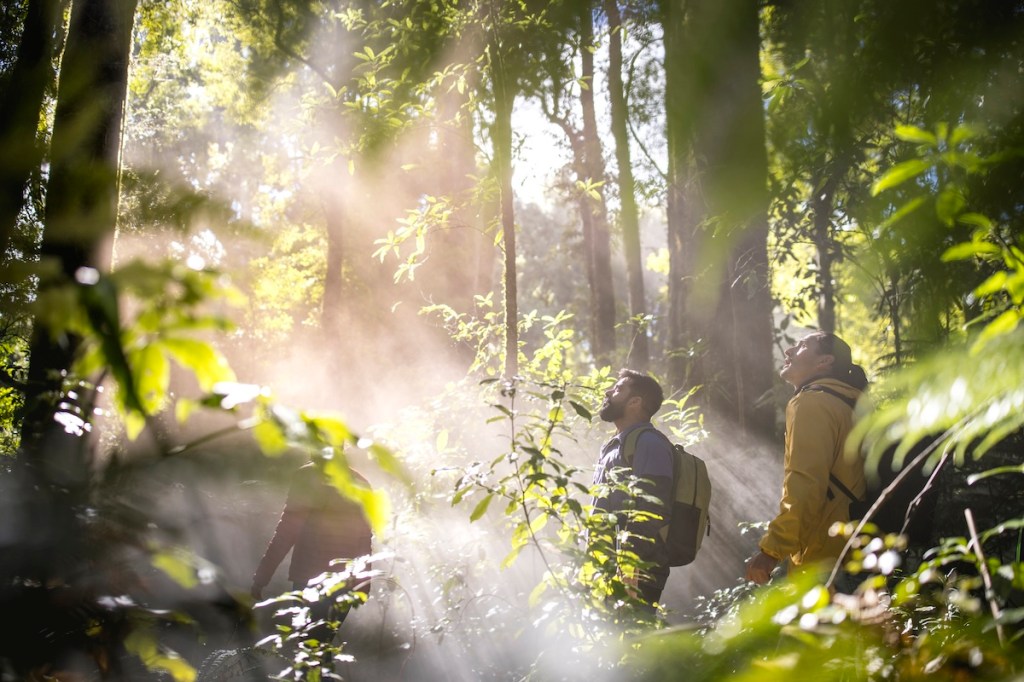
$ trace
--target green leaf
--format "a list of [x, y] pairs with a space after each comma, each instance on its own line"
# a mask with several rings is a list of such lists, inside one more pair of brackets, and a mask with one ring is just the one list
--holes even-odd
[[345, 497], [355, 502], [361, 506], [364, 514], [374, 531], [379, 534], [383, 533], [391, 519], [391, 508], [390, 499], [384, 491], [367, 487], [352, 476], [352, 472], [344, 458], [337, 456], [323, 463], [323, 471], [332, 486]]
[[528, 604], [531, 608], [535, 608], [539, 602], [541, 597], [547, 589], [548, 585], [547, 581], [541, 580], [531, 592], [528, 598]]
[[936, 200], [936, 213], [941, 222], [948, 227], [952, 227], [955, 220], [965, 207], [967, 202], [962, 193], [954, 187], [946, 186], [940, 193]]
[[962, 124], [955, 127], [949, 139], [949, 144], [952, 148], [958, 146], [962, 143], [980, 136], [984, 134], [984, 129], [979, 126], [971, 124]]
[[196, 678], [196, 671], [189, 663], [173, 652], [161, 650], [152, 627], [136, 625], [124, 640], [124, 646], [127, 651], [138, 657], [149, 670], [163, 670], [170, 674], [176, 682], [193, 682]]
[[152, 414], [157, 411], [167, 398], [170, 379], [170, 364], [157, 343], [151, 343], [129, 355], [129, 363], [134, 374], [138, 395], [143, 407], [148, 414]]
[[590, 411], [586, 407], [579, 403], [571, 400], [569, 402], [572, 407], [577, 414], [588, 421], [592, 421], [593, 417]]
[[1005, 311], [986, 325], [971, 349], [971, 354], [976, 355], [988, 342], [997, 337], [1010, 333], [1016, 329], [1021, 319], [1021, 312], [1015, 309]]
[[874, 183], [871, 190], [871, 195], [876, 196], [883, 191], [899, 185], [913, 178], [930, 169], [931, 163], [923, 159], [911, 159], [911, 160], [903, 162], [891, 168], [879, 178]]
[[1024, 473], [1024, 465], [1019, 465], [1015, 466], [1004, 466], [991, 469], [975, 474], [969, 475], [967, 479], [968, 485], [972, 485], [977, 482], [993, 476], [1011, 473], [1018, 474]]
[[501, 563], [501, 569], [507, 569], [513, 564], [520, 553], [522, 549], [525, 545], [514, 546], [511, 552], [505, 557]]
[[897, 138], [903, 141], [936, 147], [938, 144], [938, 139], [935, 135], [915, 126], [907, 125], [898, 125], [895, 130], [895, 134]]
[[134, 441], [141, 434], [145, 427], [146, 423], [145, 415], [136, 410], [130, 410], [125, 413], [123, 418], [125, 427], [126, 435], [129, 440]]
[[289, 449], [289, 445], [284, 433], [277, 423], [269, 419], [262, 419], [253, 428], [253, 435], [262, 452], [266, 455], [273, 457], [279, 456], [285, 453]]
[[986, 542], [991, 538], [1009, 531], [1016, 531], [1024, 529], [1024, 518], [1011, 519], [981, 533], [980, 538], [982, 542]]
[[480, 519], [486, 512], [494, 496], [493, 492], [489, 494], [479, 501], [474, 508], [470, 516], [470, 521], [474, 522]]
[[162, 549], [154, 553], [151, 560], [152, 565], [162, 571], [179, 585], [187, 589], [195, 588], [199, 583], [194, 565], [183, 552], [173, 549]]
[[340, 449], [347, 445], [355, 442], [355, 437], [341, 418], [333, 415], [310, 413], [306, 413], [304, 417], [307, 425], [320, 435], [325, 437], [327, 442], [331, 447]]
[[973, 291], [978, 297], [986, 297], [1001, 291], [1005, 288], [1009, 276], [1006, 271], [996, 271]]
[[996, 245], [990, 242], [980, 241], [973, 241], [954, 245], [946, 250], [941, 257], [941, 262], [947, 262], [965, 260], [976, 257], [993, 256], [997, 256], [1001, 254], [1000, 248]]
[[962, 223], [976, 227], [986, 232], [991, 232], [994, 227], [992, 222], [987, 216], [977, 213], [970, 212], [959, 215], [957, 220]]
[[235, 376], [224, 357], [208, 343], [194, 339], [169, 337], [161, 340], [161, 345], [179, 364], [193, 372], [200, 386], [203, 391], [212, 391], [215, 384], [224, 381], [235, 381]]
[[397, 478], [401, 481], [408, 487], [413, 487], [413, 482], [412, 477], [399, 460], [391, 449], [377, 443], [374, 443], [367, 449], [371, 456], [381, 468], [385, 472]]
[[905, 217], [918, 209], [926, 203], [926, 197], [917, 197], [909, 201], [900, 207], [887, 219], [879, 226], [882, 228], [886, 228], [897, 223]]
[[175, 416], [178, 423], [185, 423], [194, 412], [200, 407], [200, 403], [194, 400], [186, 398], [179, 398], [175, 405]]

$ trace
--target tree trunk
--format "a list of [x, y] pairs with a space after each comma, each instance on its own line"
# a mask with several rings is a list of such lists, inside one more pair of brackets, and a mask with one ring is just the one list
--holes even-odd
[[337, 186], [342, 174], [341, 168], [335, 168], [335, 181], [334, 186], [323, 201], [325, 217], [327, 242], [326, 267], [321, 316], [321, 328], [326, 339], [338, 339], [341, 332], [344, 295], [343, 288], [344, 254], [345, 203]]
[[[438, 300], [449, 301], [455, 309], [461, 312], [473, 311], [475, 304], [475, 296], [484, 294], [494, 288], [493, 275], [496, 255], [493, 243], [486, 235], [486, 226], [478, 208], [471, 203], [477, 170], [472, 117], [465, 114], [470, 96], [455, 89], [443, 90], [437, 94], [439, 118], [443, 125], [437, 130], [431, 172], [434, 183], [431, 193], [452, 198], [455, 208], [452, 219], [453, 228], [442, 234], [440, 239], [446, 263], [458, 262], [464, 265], [458, 268], [443, 267], [446, 286], [438, 294]], [[466, 94], [479, 86], [473, 82], [466, 89]]]
[[665, 72], [665, 102], [667, 166], [666, 210], [669, 254], [668, 303], [668, 341], [667, 362], [668, 384], [674, 389], [702, 385], [704, 381], [699, 364], [690, 360], [698, 343], [687, 309], [693, 283], [697, 275], [696, 253], [700, 250], [700, 231], [695, 221], [697, 197], [697, 184], [692, 176], [691, 143], [692, 130], [686, 115], [687, 89], [688, 85], [684, 67], [687, 56], [682, 3], [664, 0], [660, 8], [663, 29]]
[[830, 228], [832, 203], [831, 195], [822, 193], [812, 198], [813, 218], [813, 239], [818, 256], [818, 268], [819, 290], [817, 311], [819, 330], [834, 333], [836, 329], [836, 313], [835, 290], [833, 282], [833, 260]]
[[633, 332], [629, 349], [628, 364], [635, 369], [646, 372], [650, 363], [650, 356], [646, 318], [648, 311], [646, 306], [638, 212], [635, 196], [635, 181], [632, 173], [628, 126], [628, 110], [622, 77], [623, 62], [621, 33], [622, 29], [621, 17], [616, 0], [606, 0], [604, 4], [609, 22], [609, 66], [608, 71], [612, 133], [615, 143], [615, 152], [618, 169], [618, 183], [621, 206], [620, 215], [626, 264], [630, 313]]
[[59, 35], [65, 2], [61, 0], [29, 0], [23, 31], [14, 62], [0, 85], [0, 145], [4, 150], [4, 161], [0, 168], [0, 254], [5, 253], [10, 245], [24, 201], [24, 195], [29, 179], [42, 163], [43, 151], [36, 133], [45, 95], [53, 81], [53, 58]]
[[504, 274], [503, 278], [505, 319], [505, 352], [504, 375], [508, 380], [518, 375], [518, 326], [516, 249], [512, 179], [512, 111], [515, 97], [514, 76], [506, 72], [501, 57], [502, 46], [495, 40], [491, 45], [491, 72], [495, 102], [495, 117], [492, 130], [495, 170], [499, 187], [500, 215], [504, 256]]
[[[593, 322], [593, 352], [596, 363], [600, 366], [608, 364], [615, 349], [615, 300], [611, 262], [611, 248], [608, 215], [604, 189], [600, 185], [597, 199], [584, 195], [581, 200], [581, 214], [586, 235], [589, 220], [590, 234], [589, 246], [587, 250], [588, 270], [592, 275], [591, 290], [591, 307]], [[590, 48], [593, 43], [593, 17], [589, 4], [584, 2], [580, 15], [581, 69], [582, 80], [586, 85], [580, 94], [583, 122], [582, 130], [584, 171], [581, 178], [594, 182], [604, 181], [605, 169], [597, 122], [594, 98], [594, 57]]]
[[[675, 277], [693, 278], [679, 308], [675, 312], [677, 325], [689, 325], [689, 340], [701, 344], [699, 379], [707, 388], [704, 401], [741, 428], [768, 429], [774, 425], [772, 411], [760, 400], [773, 384], [771, 301], [767, 253], [767, 166], [759, 78], [759, 44], [757, 4], [752, 0], [698, 0], [687, 4], [686, 21], [670, 3], [664, 19], [675, 24], [666, 28], [666, 104], [669, 126], [678, 126], [668, 150], [675, 164], [670, 220], [684, 221], [676, 227], [675, 247], [689, 251]], [[693, 183], [684, 185], [686, 163], [700, 180], [700, 205], [694, 201]], [[684, 81], [674, 70], [685, 67], [688, 76]], [[680, 195], [688, 206], [679, 208]], [[680, 144], [689, 140], [690, 149]]]
[[[108, 258], [100, 252], [105, 239], [114, 232], [117, 207], [117, 176], [133, 22], [137, 0], [77, 0], [73, 5], [59, 83], [50, 154], [50, 168], [41, 256], [44, 263], [53, 261], [59, 274], [57, 278], [39, 283], [41, 291], [50, 286], [65, 286], [73, 282], [80, 268], [103, 269]], [[62, 396], [62, 377], [69, 372], [81, 340], [61, 329], [52, 329], [45, 318], [36, 319], [31, 343], [25, 415], [22, 426], [22, 450], [38, 446], [40, 439], [55, 428], [56, 400]]]

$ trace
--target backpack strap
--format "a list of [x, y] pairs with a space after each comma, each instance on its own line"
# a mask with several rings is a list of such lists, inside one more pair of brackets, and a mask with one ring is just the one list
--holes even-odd
[[622, 444], [622, 453], [623, 459], [629, 463], [632, 468], [638, 440], [641, 434], [648, 431], [658, 431], [652, 427], [645, 426], [633, 430], [627, 435]]
[[823, 392], [838, 398], [846, 404], [853, 410], [856, 406], [856, 399], [850, 397], [825, 385], [817, 384], [809, 384], [800, 388], [797, 392], [798, 394], [805, 391]]
[[[829, 387], [819, 384], [807, 384], [797, 391], [798, 394], [805, 391], [823, 392], [838, 398], [852, 409], [856, 406], [856, 400]], [[829, 482], [853, 502], [857, 502], [861, 500], [830, 471], [829, 476]], [[830, 485], [827, 494], [829, 500], [834, 499], [834, 494]]]
[[[835, 475], [830, 472], [829, 477], [830, 483], [833, 485], [853, 502], [857, 502], [861, 501], [860, 498], [856, 497]], [[831, 493], [831, 488], [828, 492]]]
[[[654, 432], [666, 440], [674, 452], [675, 446], [668, 437], [668, 436], [652, 426], [646, 426], [635, 429], [629, 433], [623, 442], [622, 446], [622, 456], [629, 465], [632, 468], [638, 440], [641, 435], [646, 432]], [[674, 490], [680, 474], [678, 470], [676, 458], [673, 456], [672, 466], [673, 472], [672, 477]]]

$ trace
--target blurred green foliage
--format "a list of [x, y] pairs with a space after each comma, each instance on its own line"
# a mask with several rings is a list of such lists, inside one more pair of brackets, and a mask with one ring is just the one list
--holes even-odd
[[[575, 33], [557, 22], [561, 3], [486, 4], [275, 0], [204, 2], [143, 2], [138, 18], [126, 122], [119, 223], [110, 271], [84, 268], [54, 287], [37, 287], [52, 271], [35, 254], [44, 230], [46, 163], [17, 192], [24, 205], [3, 265], [0, 320], [0, 473], [4, 524], [2, 678], [53, 672], [77, 654], [108, 678], [161, 673], [186, 681], [197, 673], [164, 639], [176, 627], [198, 633], [198, 613], [157, 603], [150, 581], [192, 594], [217, 583], [218, 570], [134, 488], [165, 490], [181, 484], [162, 469], [232, 435], [251, 438], [271, 464], [293, 449], [317, 456], [334, 487], [362, 504], [376, 531], [400, 550], [441, 544], [428, 516], [450, 514], [501, 528], [502, 556], [496, 560], [470, 538], [428, 567], [432, 614], [410, 619], [412, 630], [442, 638], [495, 633], [494, 611], [516, 624], [498, 633], [541, 639], [514, 671], [543, 679], [545, 658], [564, 656], [573, 669], [629, 679], [1015, 679], [1021, 670], [1022, 518], [1018, 484], [1024, 387], [1024, 249], [1021, 244], [1021, 2], [969, 0], [768, 4], [762, 11], [762, 68], [770, 168], [772, 248], [780, 344], [799, 326], [819, 325], [833, 302], [839, 329], [876, 373], [872, 410], [863, 412], [855, 444], [876, 457], [894, 446], [899, 460], [924, 438], [937, 438], [929, 465], [950, 472], [942, 539], [918, 553], [899, 538], [862, 533], [851, 541], [852, 570], [871, 573], [855, 596], [829, 595], [822, 574], [793, 576], [761, 591], [740, 584], [705, 597], [694, 625], [668, 629], [629, 593], [621, 573], [644, 569], [588, 509], [591, 487], [578, 455], [611, 369], [593, 366], [580, 291], [576, 223], [538, 208], [520, 212], [521, 264], [518, 376], [504, 377], [504, 318], [492, 282], [474, 291], [423, 287], [433, 258], [435, 285], [469, 260], [442, 240], [462, 228], [483, 231], [496, 248], [495, 181], [481, 169], [492, 147], [492, 100], [480, 27], [499, 33], [494, 16], [512, 18], [507, 35], [521, 42], [505, 57], [531, 89], [546, 87], [530, 41], [573, 41]], [[341, 414], [286, 405], [230, 368], [231, 352], [272, 365], [290, 350], [296, 332], [322, 325], [332, 266], [345, 286], [351, 320], [380, 322], [398, 306], [382, 294], [414, 285], [421, 320], [438, 326], [467, 375], [409, 411], [383, 416], [361, 437]], [[34, 462], [16, 459], [32, 323], [83, 340], [73, 366], [47, 368], [61, 377], [59, 443]], [[653, 6], [628, 8], [635, 142], [646, 152], [642, 192], [656, 199], [665, 188], [659, 167], [661, 68], [686, 68], [651, 58], [661, 27]], [[397, 210], [372, 212], [345, 256], [332, 263], [324, 194], [382, 169], [389, 192], [408, 179]], [[462, 136], [473, 160], [461, 191], [441, 194], [428, 182], [446, 153], [437, 137], [451, 130]], [[519, 603], [483, 608], [501, 597], [478, 587], [483, 575], [539, 562], [544, 568]], [[681, 443], [709, 437], [690, 399], [699, 387], [677, 387], [663, 420]], [[10, 74], [28, 2], [16, 2], [0, 15], [0, 73]], [[311, 679], [343, 646], [301, 647], [286, 676]], [[396, 482], [392, 491], [361, 487], [348, 472], [354, 457], [370, 459]], [[655, 287], [654, 313], [641, 321], [664, 356], [688, 350], [664, 348], [666, 292]], [[267, 643], [284, 651], [300, 641], [309, 622], [300, 618]], [[36, 128], [17, 133], [45, 142], [54, 104], [51, 91]], [[180, 425], [207, 417], [219, 426], [194, 440], [183, 439]], [[400, 148], [407, 137], [435, 147], [433, 157]], [[272, 604], [301, 610], [306, 595], [290, 593]], [[229, 593], [226, 610], [249, 611], [247, 598]], [[377, 209], [378, 198], [363, 190], [350, 201]], [[405, 348], [387, 360], [417, 371]], [[500, 435], [501, 447], [482, 446], [481, 434]], [[393, 274], [368, 268], [397, 258]]]

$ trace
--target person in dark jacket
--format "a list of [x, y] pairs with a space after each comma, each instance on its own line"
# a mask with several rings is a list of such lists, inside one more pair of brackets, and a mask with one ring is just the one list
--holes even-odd
[[[304, 589], [311, 579], [327, 571], [343, 572], [351, 559], [371, 554], [372, 532], [358, 503], [344, 497], [329, 483], [314, 462], [309, 462], [295, 473], [291, 482], [285, 506], [272, 537], [253, 577], [250, 594], [257, 600], [262, 599], [262, 592], [289, 551], [292, 555], [288, 575], [295, 589]], [[311, 605], [311, 620], [326, 620], [328, 615], [340, 624], [347, 614], [347, 610], [337, 610], [331, 615], [331, 608], [337, 599], [336, 595]], [[352, 476], [368, 488], [368, 481], [356, 472], [351, 470]], [[323, 627], [314, 630], [319, 640], [328, 634], [328, 630]], [[337, 559], [349, 561], [332, 564]]]
[[[643, 561], [651, 563], [653, 567], [638, 576], [624, 575], [622, 580], [635, 589], [643, 600], [652, 605], [660, 599], [670, 571], [665, 533], [671, 514], [673, 475], [673, 448], [668, 438], [653, 427], [651, 420], [663, 403], [663, 391], [657, 381], [648, 375], [632, 370], [620, 370], [618, 382], [607, 391], [599, 413], [600, 418], [615, 425], [618, 433], [602, 448], [594, 480], [597, 485], [623, 480], [621, 474], [631, 474], [643, 480], [642, 489], [646, 496], [630, 496], [625, 490], [617, 489], [593, 501], [596, 513], [615, 515], [618, 525], [627, 531], [626, 547]], [[639, 430], [631, 460], [625, 446], [630, 434]], [[646, 513], [641, 516], [621, 514], [625, 510]]]

